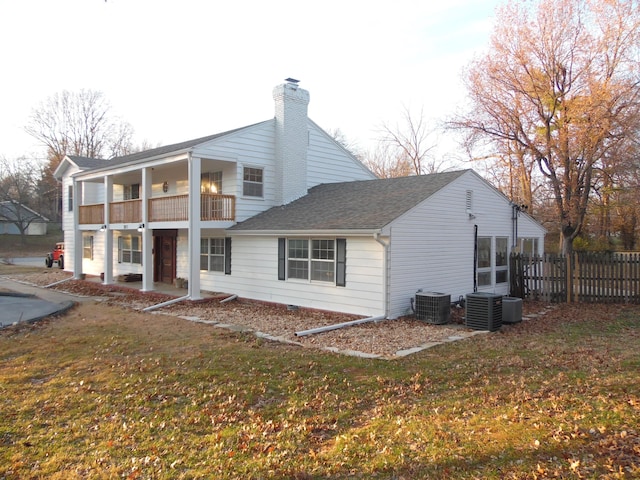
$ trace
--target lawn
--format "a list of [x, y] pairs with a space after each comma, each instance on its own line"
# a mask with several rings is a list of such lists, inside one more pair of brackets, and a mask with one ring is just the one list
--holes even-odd
[[505, 327], [500, 331], [432, 348], [401, 360], [362, 359], [264, 341], [255, 337], [164, 315], [144, 314], [116, 306], [83, 304], [61, 317], [36, 325], [0, 330], [0, 479], [47, 478], [124, 478], [309, 479], [332, 478], [379, 479], [640, 478], [640, 307], [563, 305], [544, 317]]

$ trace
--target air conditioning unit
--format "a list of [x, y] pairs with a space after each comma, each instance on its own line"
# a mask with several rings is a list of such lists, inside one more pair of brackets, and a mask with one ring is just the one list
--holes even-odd
[[450, 312], [450, 301], [451, 295], [437, 292], [422, 292], [418, 291], [415, 296], [415, 308], [416, 318], [432, 324], [445, 324], [449, 322]]
[[502, 322], [502, 295], [482, 292], [475, 292], [466, 295], [466, 314], [465, 325], [470, 328], [476, 330], [484, 330], [495, 331], [501, 328]]
[[502, 314], [502, 324], [510, 324], [517, 323], [522, 321], [522, 299], [517, 297], [503, 296]]

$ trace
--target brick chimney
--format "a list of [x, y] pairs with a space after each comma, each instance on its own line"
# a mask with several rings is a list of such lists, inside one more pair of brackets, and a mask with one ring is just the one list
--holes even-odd
[[276, 172], [278, 179], [279, 190], [276, 199], [281, 206], [307, 194], [307, 151], [309, 139], [307, 110], [310, 99], [309, 92], [299, 87], [297, 80], [288, 78], [285, 84], [276, 86], [273, 90], [273, 96], [275, 103], [275, 140]]

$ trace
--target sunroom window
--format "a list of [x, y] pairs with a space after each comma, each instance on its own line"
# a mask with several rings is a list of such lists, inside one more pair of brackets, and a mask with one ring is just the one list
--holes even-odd
[[508, 283], [508, 237], [496, 237], [495, 242], [496, 242], [495, 249], [495, 262], [496, 280], [496, 284], [501, 283]]
[[477, 251], [478, 255], [477, 264], [477, 285], [480, 287], [485, 286], [489, 286], [492, 284], [491, 271], [491, 237], [479, 237], [477, 240]]

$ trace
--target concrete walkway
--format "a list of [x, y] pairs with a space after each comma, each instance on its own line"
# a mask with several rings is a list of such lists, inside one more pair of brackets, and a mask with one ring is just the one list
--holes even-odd
[[15, 281], [4, 276], [0, 276], [0, 290], [9, 290], [9, 292], [0, 292], [0, 328], [20, 322], [33, 322], [54, 314], [63, 312], [78, 302], [92, 301], [92, 297], [81, 297], [49, 289], [34, 286]]

